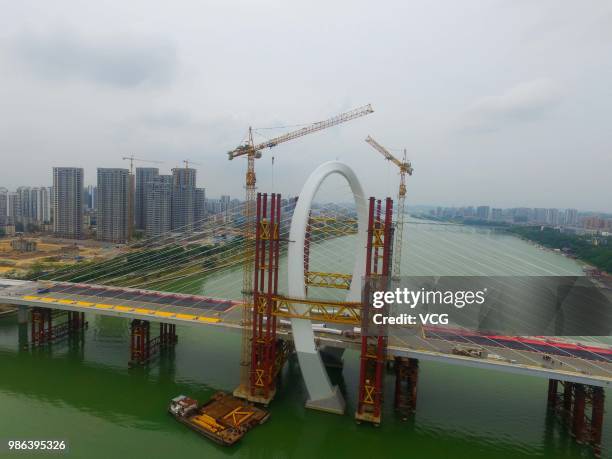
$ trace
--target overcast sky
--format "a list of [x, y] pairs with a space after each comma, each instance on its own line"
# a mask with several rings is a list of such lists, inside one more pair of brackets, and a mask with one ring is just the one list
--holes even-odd
[[[121, 157], [128, 154], [161, 162], [162, 173], [188, 159], [198, 163], [198, 185], [206, 187], [208, 196], [243, 196], [245, 160], [228, 161], [225, 153], [241, 142], [249, 125], [260, 128], [314, 122], [370, 102], [376, 113], [268, 150], [257, 164], [259, 189], [271, 190], [271, 156], [275, 156], [274, 174], [275, 190], [295, 195], [310, 172], [320, 163], [335, 158], [353, 165], [369, 195], [396, 194], [397, 172], [363, 140], [369, 134], [389, 148], [406, 148], [415, 170], [408, 187], [410, 204], [560, 207], [612, 211], [612, 1], [568, 1], [559, 0], [365, 1], [172, 1], [0, 1], [0, 186], [50, 185], [52, 166], [82, 166], [86, 172], [86, 184], [95, 183], [95, 167], [128, 167]], [[263, 134], [271, 137], [284, 131], [264, 130]]]

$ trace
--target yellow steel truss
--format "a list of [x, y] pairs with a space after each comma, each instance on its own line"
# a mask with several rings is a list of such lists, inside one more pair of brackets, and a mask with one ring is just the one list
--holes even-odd
[[245, 407], [237, 407], [223, 417], [223, 420], [227, 420], [231, 417], [232, 422], [235, 427], [239, 427], [241, 424], [254, 415], [254, 411], [245, 411]]
[[[266, 219], [262, 219], [260, 223], [261, 239], [264, 240], [269, 240], [270, 238], [270, 233], [271, 223]], [[273, 239], [276, 240], [279, 238], [279, 228], [278, 223], [274, 223], [274, 232]]]
[[355, 234], [357, 233], [357, 220], [353, 219], [340, 219], [335, 217], [317, 216], [312, 216], [309, 221], [311, 232], [323, 233], [337, 236]]
[[369, 404], [374, 404], [374, 400], [375, 386], [371, 385], [365, 384], [365, 396], [363, 402]]
[[273, 313], [275, 316], [287, 318], [296, 318], [334, 323], [353, 325], [361, 325], [361, 318], [362, 302], [346, 302], [306, 299], [293, 298], [282, 296], [276, 296], [272, 299], [274, 300]]
[[340, 273], [318, 272], [310, 271], [306, 272], [305, 279], [306, 284], [311, 286], [341, 289], [350, 289], [352, 275]]

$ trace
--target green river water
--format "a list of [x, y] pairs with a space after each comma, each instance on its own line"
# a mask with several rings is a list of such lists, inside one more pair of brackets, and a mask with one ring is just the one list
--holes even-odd
[[[306, 396], [297, 362], [292, 359], [283, 370], [277, 395], [271, 406], [272, 417], [266, 424], [250, 432], [241, 443], [228, 449], [215, 445], [173, 420], [165, 411], [169, 398], [185, 393], [203, 401], [217, 390], [232, 391], [239, 379], [240, 334], [218, 330], [178, 327], [179, 342], [173, 355], [164, 355], [148, 368], [127, 370], [129, 329], [127, 320], [90, 315], [83, 347], [64, 343], [31, 352], [18, 349], [20, 329], [14, 316], [0, 318], [0, 439], [66, 439], [69, 445], [66, 458], [311, 458], [316, 457], [355, 458], [518, 458], [522, 457], [567, 458], [591, 457], [590, 448], [576, 446], [565, 429], [546, 412], [547, 380], [421, 361], [416, 415], [404, 422], [392, 409], [393, 377], [386, 377], [386, 398], [382, 425], [378, 428], [353, 422], [359, 358], [355, 352], [346, 352], [344, 369], [331, 371], [332, 380], [342, 388], [348, 407], [344, 417], [304, 409]], [[484, 229], [407, 224], [403, 274], [424, 275], [533, 275], [580, 274], [581, 264], [555, 253], [545, 251], [517, 238]], [[218, 297], [239, 297], [241, 276], [239, 268], [188, 284], [173, 283], [174, 290], [199, 292]], [[320, 243], [313, 252], [312, 269], [349, 271], [352, 247], [350, 237]], [[612, 457], [612, 394], [608, 394], [606, 405], [608, 415], [604, 425], [604, 457]], [[35, 455], [0, 452], [5, 457], [44, 457], [43, 452]]]

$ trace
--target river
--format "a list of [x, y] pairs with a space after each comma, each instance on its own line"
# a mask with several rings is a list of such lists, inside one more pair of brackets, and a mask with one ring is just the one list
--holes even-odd
[[[591, 457], [589, 448], [575, 445], [564, 428], [546, 413], [547, 380], [421, 361], [416, 414], [405, 422], [392, 411], [393, 375], [386, 377], [386, 397], [382, 425], [378, 428], [353, 422], [359, 356], [354, 352], [346, 352], [344, 369], [331, 371], [331, 378], [342, 388], [348, 406], [344, 417], [304, 409], [305, 393], [297, 363], [292, 359], [283, 371], [269, 422], [249, 433], [238, 446], [229, 449], [214, 445], [173, 420], [165, 411], [169, 399], [181, 393], [203, 400], [218, 390], [232, 391], [239, 378], [240, 335], [232, 332], [178, 327], [179, 342], [173, 354], [163, 356], [148, 368], [127, 370], [129, 333], [127, 320], [90, 315], [83, 347], [64, 343], [31, 352], [18, 349], [19, 329], [14, 316], [0, 318], [0, 439], [66, 439], [69, 445], [68, 458], [227, 458], [299, 458], [330, 457], [373, 458], [390, 457], [517, 458], [524, 457], [563, 458]], [[511, 236], [480, 228], [421, 225], [414, 222], [405, 226], [403, 275], [569, 275], [582, 273], [580, 263]], [[173, 284], [172, 288], [220, 297], [238, 298], [242, 281], [239, 268], [185, 285]], [[312, 257], [312, 269], [350, 271], [351, 257], [330, 254], [352, 253], [351, 236], [319, 243]], [[608, 415], [604, 425], [604, 457], [612, 457], [612, 394], [608, 394], [606, 405]]]

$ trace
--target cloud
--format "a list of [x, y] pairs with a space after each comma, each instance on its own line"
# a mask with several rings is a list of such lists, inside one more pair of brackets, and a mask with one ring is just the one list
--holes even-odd
[[83, 38], [69, 32], [58, 32], [44, 36], [20, 36], [14, 43], [14, 54], [38, 77], [54, 80], [73, 80], [78, 79], [118, 88], [131, 88], [143, 85], [154, 86], [164, 86], [170, 84], [175, 76], [177, 64], [176, 49], [168, 42], [156, 40], [140, 41], [130, 38], [107, 40], [95, 40]]
[[472, 104], [466, 111], [464, 115], [464, 127], [470, 130], [493, 131], [510, 124], [529, 122], [542, 118], [560, 102], [563, 96], [562, 88], [552, 79], [542, 78], [522, 83], [509, 89], [501, 95], [485, 97]]

